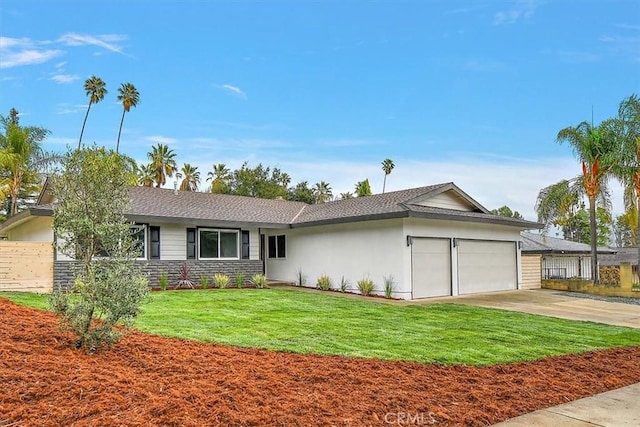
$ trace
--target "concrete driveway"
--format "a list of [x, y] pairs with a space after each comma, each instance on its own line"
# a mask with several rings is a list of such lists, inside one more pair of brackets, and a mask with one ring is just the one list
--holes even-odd
[[429, 299], [429, 302], [444, 302], [494, 308], [575, 320], [590, 321], [613, 325], [640, 328], [640, 305], [611, 302], [565, 296], [559, 291], [540, 289], [535, 290], [523, 290], [500, 292], [477, 294], [443, 298]]

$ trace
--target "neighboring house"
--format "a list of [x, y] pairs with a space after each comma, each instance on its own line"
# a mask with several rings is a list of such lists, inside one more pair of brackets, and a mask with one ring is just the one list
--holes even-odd
[[[587, 244], [560, 239], [544, 235], [522, 232], [522, 253], [523, 257], [532, 257], [536, 256], [541, 257], [541, 263], [540, 270], [542, 279], [565, 279], [574, 278], [591, 279], [591, 246]], [[599, 247], [598, 252], [599, 256], [614, 254], [615, 250]]]
[[632, 278], [635, 283], [639, 282], [638, 265], [638, 247], [626, 247], [624, 248], [615, 248], [616, 253], [612, 254], [604, 255], [599, 261], [600, 266], [610, 266], [615, 265], [619, 266], [621, 263], [626, 262], [631, 264], [634, 277]]
[[[130, 190], [132, 206], [127, 216], [136, 225], [142, 244], [140, 259], [146, 261], [152, 284], [157, 284], [157, 275], [161, 270], [173, 275], [184, 261], [193, 267], [195, 281], [202, 274], [243, 272], [249, 274], [264, 271], [269, 279], [295, 282], [299, 271], [306, 277], [308, 286], [314, 286], [319, 275], [329, 275], [336, 287], [342, 278], [349, 281], [351, 290], [356, 290], [356, 282], [366, 276], [376, 282], [376, 290], [382, 293], [383, 277], [393, 277], [395, 284], [394, 297], [410, 299], [521, 288], [520, 231], [527, 229], [540, 229], [542, 224], [494, 215], [451, 182], [435, 185], [313, 205], [297, 202], [133, 186]], [[52, 201], [45, 188], [37, 206], [13, 217], [0, 226], [0, 232], [10, 240], [54, 241], [52, 229]], [[58, 253], [54, 265], [54, 287], [67, 287], [70, 277], [70, 260]]]

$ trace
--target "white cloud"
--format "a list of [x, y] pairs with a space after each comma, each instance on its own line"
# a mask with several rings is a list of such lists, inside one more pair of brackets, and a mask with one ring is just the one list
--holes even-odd
[[536, 9], [540, 6], [540, 2], [537, 0], [517, 0], [511, 9], [495, 12], [493, 24], [496, 25], [513, 24], [522, 19], [530, 19], [535, 13]]
[[80, 46], [91, 45], [100, 47], [109, 51], [121, 54], [125, 54], [122, 48], [117, 42], [124, 40], [126, 40], [127, 36], [112, 34], [94, 36], [85, 34], [67, 33], [60, 37], [57, 41], [69, 46]]
[[66, 84], [71, 83], [79, 79], [79, 77], [75, 75], [65, 74], [57, 74], [53, 76], [50, 79], [58, 83], [62, 84]]
[[63, 52], [59, 50], [45, 50], [29, 49], [18, 51], [14, 51], [10, 49], [0, 48], [0, 69], [4, 69], [9, 68], [26, 65], [38, 64], [46, 62], [62, 54]]
[[221, 89], [242, 99], [247, 99], [247, 97], [246, 93], [236, 86], [228, 84], [224, 84], [220, 85], [214, 85], [214, 87]]

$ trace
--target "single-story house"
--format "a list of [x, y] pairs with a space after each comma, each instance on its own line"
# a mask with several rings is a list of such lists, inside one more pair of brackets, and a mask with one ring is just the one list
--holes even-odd
[[640, 282], [638, 264], [638, 247], [633, 247], [615, 248], [615, 254], [605, 254], [599, 261], [600, 266], [618, 266], [623, 262], [632, 264], [633, 277], [632, 279], [634, 283]]
[[[307, 286], [315, 286], [318, 276], [329, 275], [336, 288], [342, 279], [349, 280], [351, 291], [357, 291], [356, 282], [363, 278], [373, 279], [378, 293], [382, 293], [384, 277], [393, 277], [395, 284], [394, 297], [408, 299], [454, 295], [521, 288], [521, 230], [542, 228], [542, 224], [494, 215], [453, 183], [434, 185], [312, 205], [306, 203], [145, 187], [131, 187], [131, 208], [127, 215], [137, 228], [142, 244], [140, 259], [144, 261], [152, 284], [156, 284], [159, 271], [175, 274], [182, 263], [187, 262], [192, 268], [194, 281], [202, 274], [211, 275], [216, 272], [253, 274], [262, 271], [272, 280], [296, 282], [300, 272], [307, 278]], [[11, 240], [53, 242], [52, 217], [54, 203], [45, 188], [37, 206], [22, 212], [0, 225], [0, 234]], [[69, 286], [71, 260], [56, 251], [54, 263], [54, 288]]]
[[[523, 232], [522, 234], [522, 253], [523, 257], [537, 257], [541, 258], [540, 270], [542, 279], [567, 279], [572, 278], [591, 279], [591, 246], [584, 243], [570, 241], [545, 235]], [[598, 255], [601, 256], [615, 254], [615, 250], [604, 247], [598, 247]], [[599, 258], [599, 264], [602, 264]]]

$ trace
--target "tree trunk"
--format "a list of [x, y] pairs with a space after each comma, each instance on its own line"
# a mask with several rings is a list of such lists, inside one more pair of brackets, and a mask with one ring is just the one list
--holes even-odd
[[386, 183], [386, 179], [387, 175], [385, 172], [383, 183], [383, 189], [382, 193], [384, 194], [385, 193]]
[[120, 125], [118, 136], [116, 149], [116, 153], [120, 152], [119, 151], [119, 145], [121, 134], [122, 127], [126, 111], [124, 108], [121, 120]]
[[599, 284], [599, 275], [597, 255], [597, 239], [596, 216], [596, 203], [595, 196], [588, 196], [589, 202], [590, 224], [591, 260], [591, 265], [592, 279], [595, 284]]
[[92, 104], [91, 99], [88, 107], [83, 123], [79, 140], [78, 149], [79, 151], [81, 147], [81, 143], [85, 127], [86, 123], [89, 113]]

